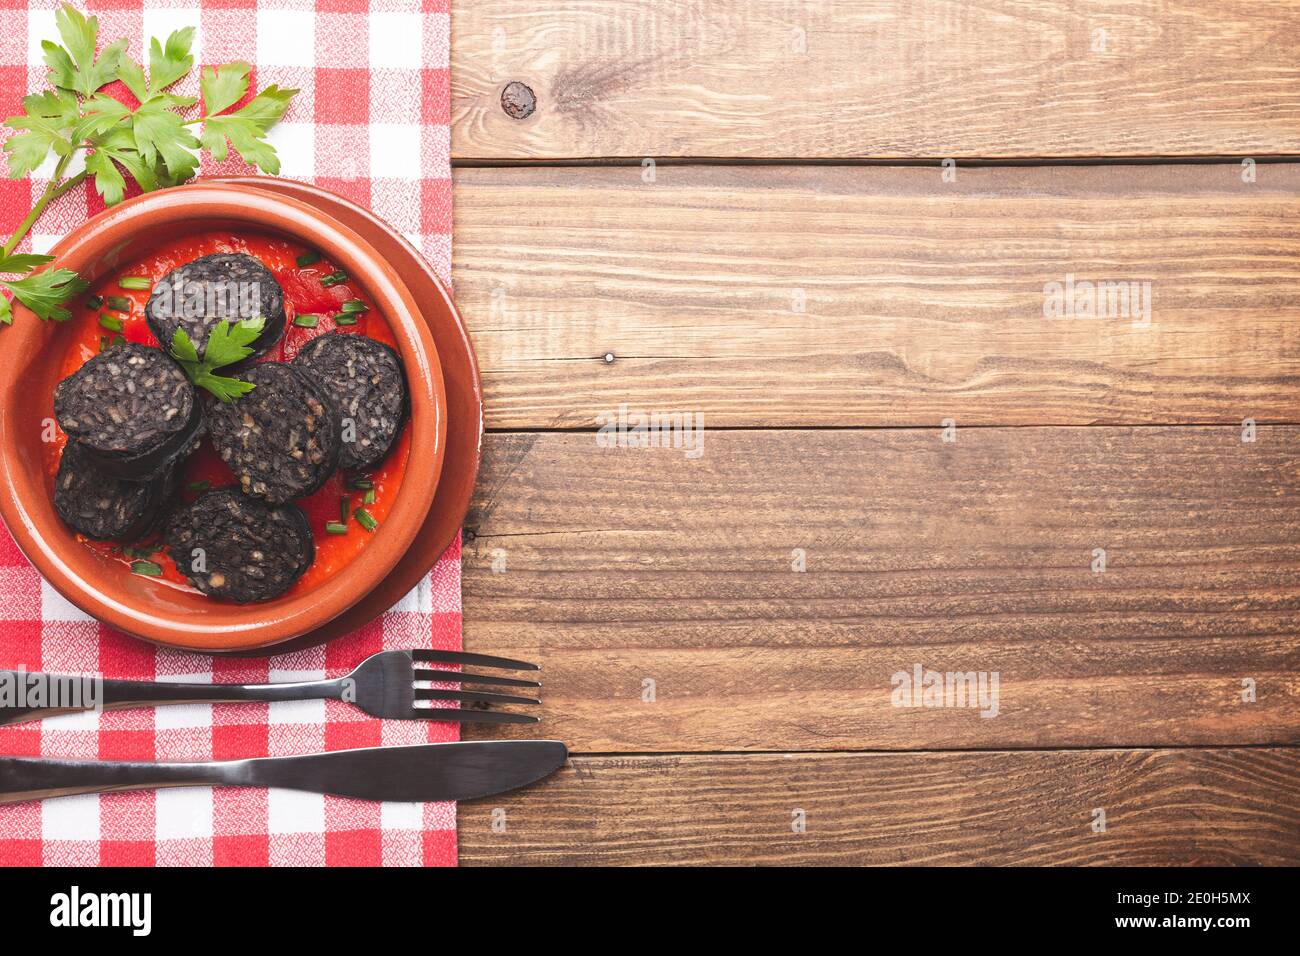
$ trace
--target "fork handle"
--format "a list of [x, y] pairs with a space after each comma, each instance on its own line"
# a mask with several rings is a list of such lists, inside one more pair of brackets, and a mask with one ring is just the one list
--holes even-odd
[[246, 784], [250, 773], [249, 760], [184, 763], [132, 762], [0, 757], [0, 805], [77, 794], [186, 786]]
[[[104, 709], [122, 709], [160, 704], [205, 702], [278, 702], [333, 698], [342, 699], [346, 678], [329, 680], [246, 685], [226, 684], [162, 682], [108, 679], [102, 680], [102, 705]], [[17, 723], [91, 707], [71, 708], [0, 706], [0, 725]], [[45, 679], [76, 681], [84, 678], [41, 675]], [[31, 673], [10, 671], [20, 678], [31, 678]]]

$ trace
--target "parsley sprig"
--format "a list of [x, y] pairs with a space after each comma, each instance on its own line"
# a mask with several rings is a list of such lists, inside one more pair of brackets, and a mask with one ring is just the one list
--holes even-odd
[[228, 320], [221, 320], [210, 332], [201, 359], [193, 342], [182, 328], [176, 328], [170, 354], [179, 363], [196, 386], [206, 389], [222, 401], [228, 403], [252, 390], [255, 386], [239, 379], [215, 374], [216, 370], [235, 363], [253, 354], [251, 345], [264, 328], [265, 320], [259, 317], [240, 321], [232, 326]]
[[[70, 270], [62, 268], [31, 272], [33, 268], [51, 261], [53, 257], [33, 254], [0, 254], [0, 273], [31, 273], [23, 278], [0, 281], [19, 301], [44, 320], [65, 321], [72, 315], [63, 303], [69, 298], [85, 290], [88, 285]], [[13, 318], [10, 300], [0, 295], [0, 324], [11, 324]]]
[[[33, 272], [53, 257], [13, 252], [52, 202], [90, 177], [108, 206], [123, 200], [128, 176], [145, 192], [187, 181], [197, 171], [199, 150], [206, 148], [217, 162], [225, 159], [231, 146], [247, 162], [272, 175], [279, 172], [279, 159], [266, 137], [298, 91], [269, 85], [238, 110], [231, 110], [248, 92], [251, 67], [245, 61], [201, 69], [199, 81], [202, 105], [198, 115], [188, 119], [186, 112], [200, 100], [169, 91], [193, 69], [193, 27], [176, 30], [163, 43], [154, 37], [148, 49], [148, 72], [127, 54], [128, 40], [113, 41], [97, 53], [99, 23], [65, 3], [55, 15], [62, 46], [49, 40], [41, 42], [50, 88], [23, 98], [23, 113], [4, 121], [17, 132], [4, 143], [12, 179], [31, 174], [52, 155], [57, 159], [48, 185], [19, 226], [0, 249], [0, 274], [25, 277], [0, 281], [1, 285], [43, 320], [66, 321], [71, 315], [63, 303], [86, 288], [84, 283], [66, 268]], [[140, 104], [133, 108], [99, 90], [119, 79]], [[0, 295], [0, 325], [13, 322], [10, 301]], [[84, 170], [70, 174], [74, 158], [84, 156]]]

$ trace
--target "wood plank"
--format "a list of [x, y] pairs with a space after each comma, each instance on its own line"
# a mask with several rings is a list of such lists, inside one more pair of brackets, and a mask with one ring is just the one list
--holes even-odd
[[[598, 414], [626, 403], [633, 409], [699, 411], [715, 426], [934, 425], [949, 417], [963, 424], [1049, 424], [1295, 421], [1300, 403], [1300, 165], [1261, 165], [1255, 183], [1243, 183], [1236, 165], [959, 169], [955, 183], [944, 183], [937, 168], [660, 166], [655, 184], [642, 183], [640, 168], [462, 169], [456, 174], [455, 284], [483, 368], [489, 428], [593, 427]], [[1046, 287], [1076, 281], [1151, 283], [1150, 322], [1144, 326], [1136, 295], [1125, 318], [1045, 318]]]
[[[676, 156], [818, 158], [881, 157], [1013, 157], [1261, 155], [1300, 152], [1300, 8], [1286, 0], [1165, 0], [1161, 3], [1101, 0], [987, 0], [969, 5], [942, 0], [833, 0], [755, 3], [750, 0], [562, 0], [539, 7], [523, 0], [454, 0], [451, 54], [453, 154], [458, 159]], [[527, 84], [536, 94], [536, 112], [522, 121], [503, 112], [501, 92], [511, 80]]]
[[[700, 459], [670, 448], [599, 448], [592, 433], [489, 434], [479, 486], [467, 523], [463, 578], [466, 649], [539, 661], [543, 666], [543, 730], [579, 751], [860, 750], [1300, 743], [1300, 427], [1262, 427], [1250, 444], [1236, 427], [1188, 427], [958, 429], [955, 443], [943, 443], [939, 430], [707, 431]], [[934, 671], [999, 673], [999, 714], [983, 719], [976, 708], [893, 706], [892, 678], [918, 664]], [[497, 736], [511, 728], [466, 728], [466, 736]], [[1255, 680], [1257, 702], [1241, 700], [1245, 678]], [[793, 571], [794, 549], [804, 549], [807, 570]], [[1091, 570], [1097, 548], [1106, 550], [1106, 570]], [[655, 702], [642, 700], [645, 679], [655, 681]]]
[[[1300, 862], [1300, 752], [1292, 749], [1230, 749], [990, 753], [824, 754], [574, 757], [569, 768], [524, 792], [459, 805], [458, 815], [459, 858], [464, 865], [802, 864], [1155, 865], [1295, 865]], [[492, 808], [505, 808], [505, 831], [491, 829]], [[805, 833], [792, 832], [794, 810], [805, 811]], [[1105, 832], [1093, 832], [1094, 809], [1105, 810]]]

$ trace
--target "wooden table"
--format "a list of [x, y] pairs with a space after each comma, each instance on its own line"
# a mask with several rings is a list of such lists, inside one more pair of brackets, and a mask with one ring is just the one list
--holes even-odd
[[[457, 0], [453, 4], [454, 285], [482, 362], [489, 424], [479, 488], [465, 531], [465, 647], [542, 662], [545, 722], [520, 734], [564, 739], [576, 755], [566, 770], [530, 791], [460, 807], [463, 863], [1300, 863], [1300, 155], [1300, 5], [1282, 0], [1170, 0], [1162, 4], [1066, 0], [764, 2], [760, 0]], [[597, 417], [619, 410], [703, 413], [705, 449], [600, 447]], [[996, 717], [965, 706], [894, 706], [895, 675], [915, 668], [1000, 679]], [[1138, 294], [1093, 318], [1052, 314], [1056, 284], [1112, 281], [1152, 290], [1148, 322]]]

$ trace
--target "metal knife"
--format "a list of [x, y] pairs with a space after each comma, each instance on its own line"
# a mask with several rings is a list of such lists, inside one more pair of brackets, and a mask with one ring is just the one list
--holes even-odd
[[509, 791], [543, 779], [565, 763], [568, 750], [562, 742], [550, 740], [520, 741], [483, 741], [366, 748], [309, 755], [208, 762], [160, 762], [82, 761], [16, 757], [0, 757], [0, 805], [84, 793], [208, 785], [287, 788], [367, 800], [407, 802], [467, 800]]

